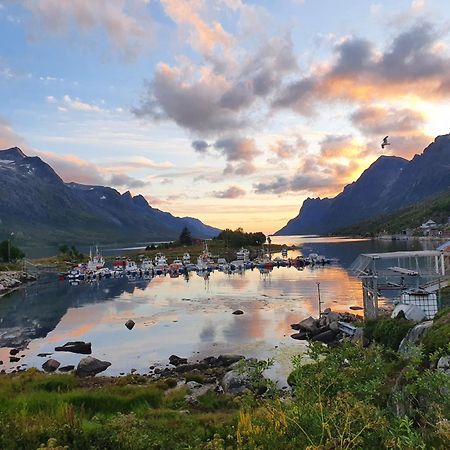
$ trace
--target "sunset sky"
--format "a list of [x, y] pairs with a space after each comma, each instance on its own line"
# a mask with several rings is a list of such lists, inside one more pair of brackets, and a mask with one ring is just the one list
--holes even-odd
[[121, 192], [143, 193], [151, 205], [179, 216], [191, 215], [219, 228], [243, 226], [246, 231], [274, 232], [296, 215], [305, 197], [334, 195], [355, 178], [381, 154], [380, 141], [387, 134], [393, 144], [382, 152], [412, 158], [438, 135], [450, 132], [450, 13], [448, 1], [418, 0], [377, 1], [347, 0], [0, 0], [0, 149], [19, 145], [27, 154], [42, 156], [66, 182], [109, 185]]

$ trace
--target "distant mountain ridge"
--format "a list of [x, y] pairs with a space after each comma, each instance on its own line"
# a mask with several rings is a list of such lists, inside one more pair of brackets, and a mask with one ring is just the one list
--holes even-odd
[[219, 229], [203, 224], [200, 220], [188, 217], [181, 218], [152, 207], [142, 195], [133, 196], [128, 191], [122, 194], [110, 187], [84, 185], [76, 183], [65, 183], [50, 166], [38, 157], [28, 157], [18, 147], [0, 151], [0, 240], [13, 231], [21, 243], [32, 244], [58, 245], [62, 243], [87, 244], [145, 242], [176, 239], [185, 225], [196, 238], [211, 238], [220, 233]]
[[354, 182], [346, 186], [342, 192], [333, 198], [309, 198], [305, 200], [298, 215], [289, 221], [285, 226], [274, 234], [279, 235], [302, 234], [327, 234], [332, 233], [342, 228], [362, 222], [380, 215], [388, 214], [436, 195], [450, 188], [450, 135], [443, 135], [436, 138], [421, 154], [417, 155], [410, 161], [399, 157], [391, 156], [381, 156]]

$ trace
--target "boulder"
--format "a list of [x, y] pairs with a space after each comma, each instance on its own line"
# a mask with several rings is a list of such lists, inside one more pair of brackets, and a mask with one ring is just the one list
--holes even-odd
[[134, 325], [135, 327], [135, 322], [133, 320], [129, 319], [125, 324], [125, 325], [129, 330], [133, 329]]
[[45, 372], [53, 372], [57, 370], [61, 363], [54, 359], [49, 359], [43, 363], [42, 368]]
[[245, 313], [241, 310], [236, 310], [231, 314], [237, 315], [241, 315]]
[[450, 376], [450, 356], [446, 355], [448, 356], [442, 356], [438, 361], [437, 366], [437, 370], [441, 371], [445, 373]]
[[337, 333], [337, 332], [341, 331], [339, 330], [339, 326], [338, 321], [334, 321], [330, 323], [329, 322], [328, 328], [329, 326], [329, 329]]
[[409, 348], [418, 344], [419, 342], [425, 335], [433, 324], [433, 321], [429, 320], [431, 321], [426, 321], [418, 324], [411, 328], [401, 342], [398, 351], [401, 353], [406, 353]]
[[312, 340], [328, 344], [336, 340], [337, 333], [331, 330], [327, 330], [327, 331], [322, 332], [313, 337]]
[[11, 356], [10, 357], [10, 363], [19, 362], [20, 360], [20, 358], [19, 357]]
[[187, 358], [183, 358], [176, 355], [171, 355], [169, 358], [170, 365], [171, 364], [175, 366], [178, 366], [183, 364], [187, 364]]
[[76, 374], [81, 377], [88, 376], [92, 376], [104, 371], [112, 364], [106, 361], [102, 361], [93, 357], [89, 356], [82, 359], [79, 363], [76, 369]]
[[67, 366], [63, 366], [59, 368], [59, 371], [62, 372], [69, 372], [75, 369], [75, 366], [73, 365], [65, 365]]
[[319, 330], [318, 324], [316, 320], [312, 317], [311, 316], [307, 318], [298, 323], [298, 330], [306, 332], [313, 334], [316, 334]]
[[309, 338], [309, 334], [305, 332], [298, 332], [300, 333], [295, 333], [290, 336], [292, 338], [298, 340], [308, 340]]
[[222, 380], [222, 385], [224, 392], [231, 394], [241, 394], [246, 391], [250, 389], [250, 380], [248, 375], [244, 374], [240, 374], [233, 370], [228, 372], [224, 376]]
[[70, 341], [72, 342], [68, 342], [62, 346], [55, 347], [55, 351], [64, 351], [81, 354], [92, 354], [91, 343], [87, 343], [82, 341]]
[[15, 348], [14, 348], [10, 350], [9, 354], [12, 356], [13, 356], [17, 355], [20, 351], [19, 349]]
[[220, 362], [222, 366], [227, 367], [228, 367], [237, 362], [245, 358], [241, 355], [219, 355], [218, 359], [217, 357], [218, 362]]

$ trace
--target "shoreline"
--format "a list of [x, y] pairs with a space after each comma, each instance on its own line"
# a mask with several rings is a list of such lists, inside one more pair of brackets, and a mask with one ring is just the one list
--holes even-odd
[[24, 271], [0, 271], [0, 298], [1, 298], [28, 285], [37, 281], [37, 277], [28, 273]]

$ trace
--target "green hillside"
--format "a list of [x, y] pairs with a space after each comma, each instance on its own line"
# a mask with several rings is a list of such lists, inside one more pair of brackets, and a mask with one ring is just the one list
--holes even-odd
[[406, 229], [415, 229], [430, 218], [439, 224], [447, 224], [450, 216], [450, 189], [443, 194], [433, 197], [409, 207], [400, 210], [392, 214], [379, 216], [370, 220], [338, 230], [335, 234], [354, 235], [374, 235], [380, 233], [387, 233], [392, 234], [399, 233]]

